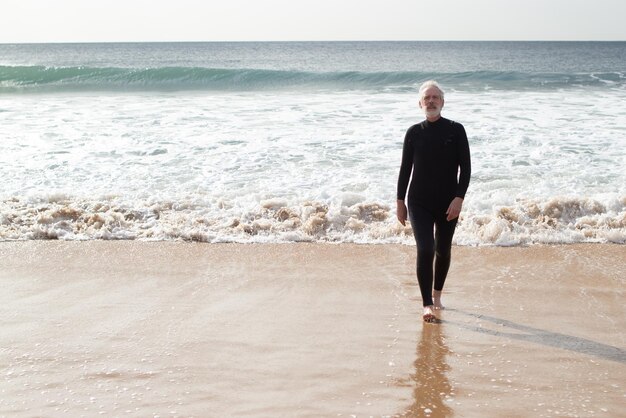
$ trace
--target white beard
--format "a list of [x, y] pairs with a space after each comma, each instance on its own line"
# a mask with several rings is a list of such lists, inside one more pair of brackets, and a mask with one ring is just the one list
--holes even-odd
[[436, 108], [438, 109], [426, 110], [425, 109], [425, 113], [426, 117], [430, 118], [435, 117], [440, 115], [441, 109], [442, 108]]

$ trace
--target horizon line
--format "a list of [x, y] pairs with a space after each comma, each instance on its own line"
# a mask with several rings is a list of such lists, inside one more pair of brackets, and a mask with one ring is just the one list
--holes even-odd
[[626, 40], [612, 40], [608, 39], [604, 40], [592, 39], [582, 40], [555, 39], [533, 40], [507, 39], [496, 40], [470, 39], [461, 40], [457, 39], [439, 40], [408, 40], [404, 39], [386, 40], [349, 40], [344, 40], [172, 40], [139, 40], [117, 41], [96, 41], [92, 40], [82, 41], [44, 41], [40, 42], [34, 41], [28, 41], [8, 42], [0, 41], [0, 45], [18, 45], [51, 44], [116, 44], [163, 43], [343, 43], [350, 42], [355, 43], [359, 42], [368, 43], [401, 42], [481, 42], [557, 42], [561, 43], [590, 42], [626, 42]]

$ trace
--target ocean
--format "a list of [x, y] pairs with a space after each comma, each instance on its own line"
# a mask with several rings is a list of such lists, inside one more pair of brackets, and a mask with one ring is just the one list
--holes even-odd
[[424, 119], [417, 105], [419, 84], [429, 79], [438, 79], [447, 96], [442, 115], [465, 125], [471, 148], [473, 174], [454, 242], [458, 245], [516, 246], [539, 243], [626, 242], [626, 42], [296, 42], [222, 43], [0, 44], [0, 240], [62, 239], [67, 240], [116, 239], [262, 243], [302, 242], [413, 243], [410, 227], [404, 228], [395, 219], [395, 191], [404, 135], [408, 127]]

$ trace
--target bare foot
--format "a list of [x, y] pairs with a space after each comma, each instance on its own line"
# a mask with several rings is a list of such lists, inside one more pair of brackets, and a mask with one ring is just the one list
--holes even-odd
[[434, 308], [440, 310], [442, 310], [446, 308], [442, 305], [441, 300], [442, 291], [433, 290], [433, 298]]
[[430, 323], [435, 322], [437, 318], [434, 314], [433, 309], [433, 305], [429, 305], [424, 307], [423, 316], [423, 320], [428, 323]]

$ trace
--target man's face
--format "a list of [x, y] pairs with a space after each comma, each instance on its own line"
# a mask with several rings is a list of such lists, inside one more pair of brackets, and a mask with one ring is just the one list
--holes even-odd
[[423, 109], [427, 118], [431, 118], [439, 116], [444, 104], [444, 100], [442, 99], [440, 91], [435, 87], [429, 87], [424, 91], [419, 103], [420, 108]]

